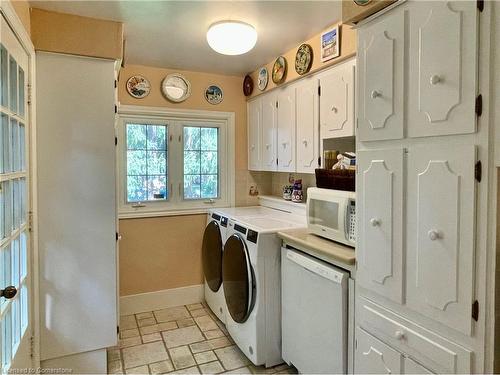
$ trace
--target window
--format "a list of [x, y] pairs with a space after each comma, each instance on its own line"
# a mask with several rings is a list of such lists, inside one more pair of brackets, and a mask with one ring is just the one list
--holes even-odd
[[210, 207], [228, 207], [234, 203], [234, 144], [228, 140], [234, 138], [234, 115], [231, 113], [191, 111], [176, 111], [160, 109], [146, 111], [132, 106], [121, 106], [120, 111], [120, 122], [118, 142], [118, 174], [120, 178], [120, 217], [156, 216], [203, 211]]

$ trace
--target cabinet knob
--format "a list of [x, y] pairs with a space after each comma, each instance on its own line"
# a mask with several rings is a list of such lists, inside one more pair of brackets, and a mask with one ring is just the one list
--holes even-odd
[[287, 147], [285, 146], [289, 143], [287, 142], [282, 142], [283, 147]]
[[440, 238], [440, 234], [439, 231], [433, 229], [428, 232], [428, 236], [431, 241], [435, 241], [435, 240]]
[[308, 143], [309, 142], [305, 139], [303, 139], [302, 142], [306, 147]]
[[430, 78], [430, 82], [432, 85], [436, 85], [438, 83], [442, 82], [442, 80], [440, 76], [438, 75], [432, 75]]
[[394, 337], [398, 340], [403, 340], [405, 337], [405, 333], [403, 331], [399, 330], [397, 330], [394, 335]]
[[251, 150], [254, 150], [255, 149], [255, 145], [251, 145]]
[[332, 111], [335, 113], [339, 112], [338, 111], [337, 107], [333, 106], [331, 110]]
[[374, 98], [380, 97], [383, 95], [379, 92], [375, 90], [374, 89], [371, 93], [371, 98], [376, 99]]
[[373, 218], [371, 219], [370, 220], [370, 224], [374, 227], [379, 226], [380, 224], [380, 219]]
[[267, 150], [268, 149], [270, 148], [270, 144], [266, 144], [265, 146]]

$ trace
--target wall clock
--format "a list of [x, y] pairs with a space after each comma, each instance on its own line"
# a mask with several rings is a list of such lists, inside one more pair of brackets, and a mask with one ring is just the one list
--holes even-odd
[[128, 93], [133, 97], [139, 99], [143, 98], [149, 95], [151, 89], [150, 82], [144, 77], [140, 75], [134, 75], [129, 78], [126, 83], [126, 88]]
[[268, 76], [268, 71], [266, 67], [262, 67], [259, 71], [258, 80], [258, 86], [259, 90], [263, 91], [266, 89], [268, 82], [269, 77]]
[[272, 75], [272, 79], [275, 84], [279, 84], [279, 83], [283, 82], [286, 76], [287, 68], [287, 63], [286, 59], [282, 56], [281, 56], [276, 59], [276, 60], [273, 66]]
[[312, 65], [313, 56], [313, 52], [311, 46], [307, 44], [302, 44], [298, 49], [296, 54], [295, 63], [295, 68], [296, 72], [300, 75], [306, 74], [310, 69]]
[[191, 94], [191, 85], [187, 78], [180, 74], [174, 73], [166, 76], [162, 82], [162, 86], [161, 89], [164, 96], [169, 100], [173, 102], [178, 103], [183, 101], [187, 99]]

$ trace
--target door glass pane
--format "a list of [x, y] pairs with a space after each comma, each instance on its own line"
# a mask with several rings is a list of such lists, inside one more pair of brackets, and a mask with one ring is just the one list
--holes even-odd
[[19, 181], [20, 207], [20, 221], [21, 225], [26, 223], [27, 221], [27, 195], [26, 178], [22, 177]]
[[13, 188], [12, 203], [12, 214], [13, 230], [19, 229], [20, 225], [20, 207], [21, 203], [20, 196], [20, 186], [19, 179], [16, 179], [11, 182]]
[[19, 112], [20, 116], [24, 117], [25, 113], [25, 80], [24, 71], [20, 66], [19, 68]]
[[6, 49], [0, 42], [0, 105], [8, 108], [8, 54]]
[[10, 145], [10, 124], [8, 116], [4, 114], [1, 114], [0, 121], [0, 127], [1, 125], [0, 134], [0, 146], [2, 146], [0, 154], [0, 173], [5, 173], [10, 172], [10, 151], [9, 153]]
[[10, 101], [10, 108], [12, 112], [17, 112], [18, 106], [18, 83], [17, 74], [18, 70], [17, 68], [17, 64], [15, 60], [12, 56], [9, 56], [9, 85], [10, 89], [9, 93]]
[[214, 292], [218, 291], [222, 283], [222, 266], [223, 245], [221, 236], [220, 227], [217, 221], [211, 221], [206, 227], [203, 238], [202, 247], [202, 262], [205, 279], [210, 289]]
[[11, 331], [12, 327], [11, 322], [11, 310], [9, 309], [5, 313], [1, 321], [2, 329], [2, 368], [8, 368], [10, 365], [12, 353], [12, 346]]
[[[11, 245], [7, 244], [0, 252], [0, 258], [3, 262], [0, 266], [1, 275], [0, 280], [0, 289], [4, 289], [11, 284], [12, 277], [11, 276], [11, 268], [12, 270], [11, 261]], [[8, 300], [1, 298], [0, 301], [1, 310], [8, 304]]]
[[2, 239], [10, 236], [12, 229], [12, 213], [11, 208], [12, 202], [11, 185], [11, 181], [5, 181], [0, 184], [0, 217], [2, 220], [0, 223], [0, 231]]
[[25, 231], [21, 233], [20, 238], [20, 280], [23, 282], [27, 275], [28, 265], [27, 241], [27, 236], [26, 231]]
[[19, 139], [20, 165], [20, 171], [26, 171], [26, 151], [27, 153], [26, 146], [26, 138], [25, 140], [26, 133], [25, 126], [24, 124], [19, 122]]
[[20, 239], [18, 235], [11, 243], [11, 279], [10, 284], [19, 289], [20, 269]]
[[333, 229], [338, 230], [339, 204], [336, 202], [330, 202], [322, 200], [316, 199], [310, 199], [309, 204], [309, 217], [311, 224], [320, 225], [324, 227]]
[[21, 289], [20, 295], [21, 311], [21, 337], [23, 336], [28, 326], [29, 317], [28, 302], [28, 292], [27, 288], [24, 284]]
[[11, 118], [11, 149], [10, 147], [11, 152], [11, 156], [10, 156], [12, 163], [12, 171], [18, 171], [20, 170], [20, 166], [19, 143], [19, 129], [18, 122], [14, 119]]
[[11, 299], [11, 308], [12, 316], [11, 314], [12, 332], [12, 346], [15, 352], [16, 349], [17, 351], [17, 347], [20, 341], [20, 332], [21, 334], [20, 325], [20, 310], [19, 299], [17, 295], [12, 301]]

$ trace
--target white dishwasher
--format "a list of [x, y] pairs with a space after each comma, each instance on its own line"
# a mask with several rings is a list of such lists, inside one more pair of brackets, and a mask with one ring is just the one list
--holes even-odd
[[349, 273], [334, 266], [298, 251], [282, 248], [282, 356], [284, 361], [295, 366], [300, 373], [318, 374], [322, 373], [335, 374], [347, 374], [348, 334], [348, 285]]

